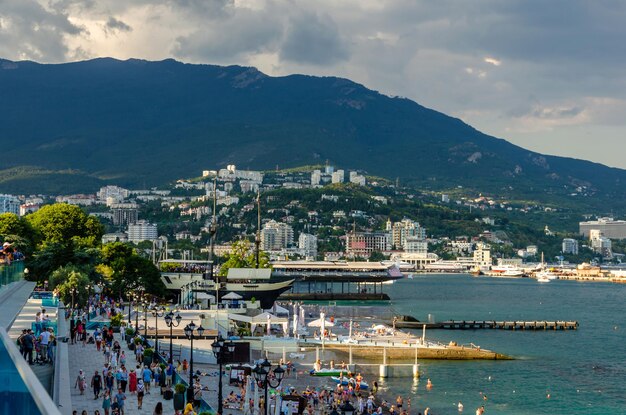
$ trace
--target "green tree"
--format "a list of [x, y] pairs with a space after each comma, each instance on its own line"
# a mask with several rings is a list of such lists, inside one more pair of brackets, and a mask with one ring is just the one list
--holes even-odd
[[19, 235], [23, 237], [29, 237], [32, 230], [30, 228], [28, 223], [24, 220], [16, 215], [12, 213], [4, 213], [0, 215], [0, 235]]
[[98, 245], [104, 231], [103, 227], [95, 217], [87, 215], [84, 211], [77, 206], [66, 204], [55, 204], [45, 206], [36, 212], [27, 216], [27, 220], [36, 232], [37, 242], [66, 243], [74, 238], [80, 238], [87, 244], [94, 246]]
[[100, 262], [100, 249], [88, 246], [80, 245], [80, 240], [72, 239], [66, 243], [57, 242], [45, 243], [33, 255], [28, 261], [27, 265], [31, 270], [28, 276], [29, 279], [35, 281], [42, 281], [48, 279], [55, 270], [66, 265], [72, 265], [85, 267], [87, 273], [96, 283], [99, 279], [98, 275], [95, 270], [95, 266]]
[[57, 293], [64, 303], [71, 306], [82, 306], [86, 304], [89, 293], [88, 287], [91, 283], [87, 274], [79, 267], [72, 265], [57, 268], [52, 274], [50, 280], [50, 288]]
[[[233, 242], [230, 253], [225, 256], [226, 260], [224, 264], [220, 267], [219, 276], [226, 276], [230, 268], [256, 268], [256, 257], [255, 253], [251, 248], [250, 242], [246, 239], [242, 239], [237, 241]], [[269, 268], [270, 266], [269, 258], [266, 252], [260, 251], [259, 254], [259, 268]]]

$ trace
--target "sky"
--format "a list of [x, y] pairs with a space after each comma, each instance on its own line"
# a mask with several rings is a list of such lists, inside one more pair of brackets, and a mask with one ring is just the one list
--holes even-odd
[[255, 66], [268, 75], [279, 76], [297, 73], [346, 77], [387, 95], [407, 97], [421, 104], [459, 118], [483, 132], [539, 152], [591, 160], [626, 169], [626, 1], [533, 0], [209, 0], [0, 0], [0, 58], [55, 63], [109, 56], [120, 59], [137, 58], [152, 60], [172, 58], [185, 62]]

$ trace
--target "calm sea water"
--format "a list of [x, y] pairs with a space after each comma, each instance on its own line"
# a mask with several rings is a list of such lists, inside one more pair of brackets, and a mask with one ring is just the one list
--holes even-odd
[[[412, 414], [430, 407], [430, 414], [458, 414], [457, 405], [460, 400], [465, 407], [464, 413], [474, 414], [477, 407], [484, 404], [487, 414], [626, 414], [626, 285], [559, 281], [542, 284], [530, 279], [501, 279], [460, 275], [429, 275], [402, 280], [385, 288], [392, 299], [392, 306], [398, 313], [411, 315], [425, 322], [431, 313], [436, 320], [577, 320], [580, 324], [578, 331], [519, 331], [489, 330], [453, 331], [437, 330], [427, 331], [427, 338], [447, 342], [470, 343], [516, 357], [514, 361], [421, 361], [422, 376], [418, 384], [406, 379], [387, 379], [383, 386], [393, 392], [411, 396]], [[427, 377], [435, 386], [428, 392], [425, 387]]]

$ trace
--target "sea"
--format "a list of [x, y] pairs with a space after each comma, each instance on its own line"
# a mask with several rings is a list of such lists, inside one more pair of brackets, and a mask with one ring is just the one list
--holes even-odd
[[[384, 287], [392, 300], [390, 305], [396, 313], [414, 316], [421, 321], [428, 321], [429, 317], [437, 321], [450, 320], [566, 320], [579, 322], [579, 330], [561, 331], [452, 330], [427, 330], [426, 338], [444, 343], [473, 344], [515, 357], [510, 361], [420, 361], [421, 378], [417, 381], [405, 378], [391, 378], [382, 381], [381, 387], [389, 394], [411, 397], [411, 414], [424, 413], [425, 408], [430, 408], [428, 414], [458, 414], [458, 403], [463, 402], [464, 412], [474, 414], [477, 408], [484, 405], [486, 414], [626, 414], [626, 285], [621, 284], [566, 281], [537, 282], [533, 279], [505, 279], [455, 274], [451, 275], [417, 275], [412, 279], [404, 279]], [[426, 390], [427, 379], [431, 380], [433, 388]], [[421, 336], [421, 329], [414, 333]]]

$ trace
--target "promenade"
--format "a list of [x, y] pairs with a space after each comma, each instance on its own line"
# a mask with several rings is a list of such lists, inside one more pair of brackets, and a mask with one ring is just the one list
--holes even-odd
[[[80, 414], [82, 410], [87, 410], [88, 415], [93, 415], [95, 410], [99, 410], [100, 414], [104, 414], [102, 407], [102, 393], [100, 399], [94, 399], [93, 391], [90, 385], [91, 379], [97, 369], [101, 376], [105, 360], [103, 352], [98, 352], [94, 343], [83, 346], [82, 341], [71, 345], [68, 341], [68, 349], [70, 376], [70, 382], [68, 386], [71, 391], [72, 407]], [[129, 393], [128, 387], [126, 393], [125, 414], [152, 415], [157, 402], [162, 402], [165, 414], [174, 414], [173, 400], [164, 400], [160, 394], [160, 387], [155, 389], [152, 381], [150, 394], [144, 394], [142, 409], [138, 409], [136, 394]], [[121, 341], [121, 335], [116, 333], [115, 338], [120, 344], [127, 357], [126, 365], [128, 370], [133, 368], [137, 371], [134, 352], [129, 350], [125, 341]], [[87, 387], [84, 395], [80, 395], [79, 389], [75, 387], [77, 377], [81, 368], [85, 374]]]

